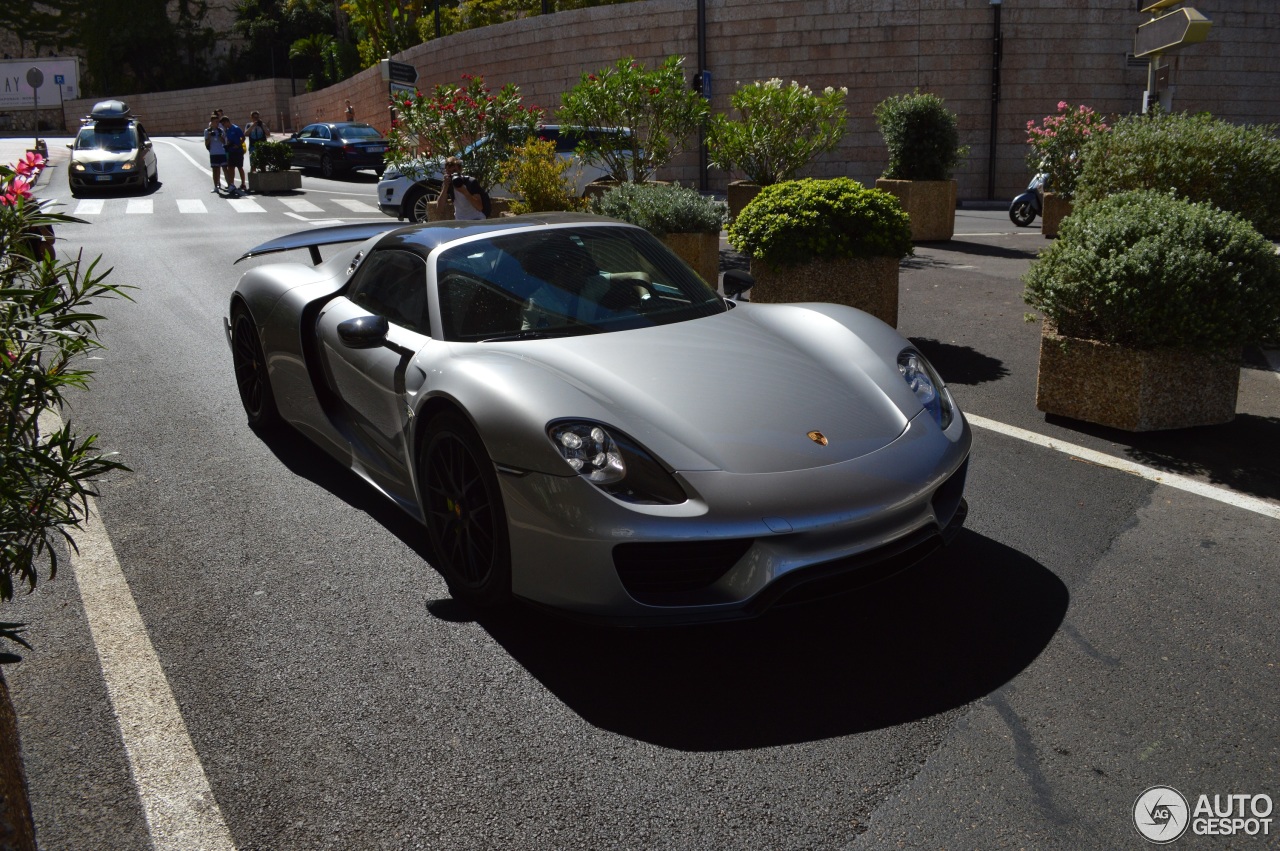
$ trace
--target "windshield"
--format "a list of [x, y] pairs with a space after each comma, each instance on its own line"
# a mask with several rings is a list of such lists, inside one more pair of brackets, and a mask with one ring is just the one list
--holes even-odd
[[727, 308], [719, 295], [654, 237], [644, 231], [628, 227], [586, 226], [572, 229], [558, 228], [495, 236], [458, 245], [439, 254], [436, 272], [444, 339], [468, 342], [527, 339], [612, 332], [680, 322], [724, 312]]
[[137, 139], [136, 130], [129, 126], [108, 127], [97, 126], [81, 128], [74, 143], [77, 150], [102, 150], [114, 152], [127, 152], [137, 148]]

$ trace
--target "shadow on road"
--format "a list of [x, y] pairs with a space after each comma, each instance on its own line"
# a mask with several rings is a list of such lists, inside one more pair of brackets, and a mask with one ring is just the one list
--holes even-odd
[[479, 621], [512, 656], [570, 708], [596, 727], [661, 746], [691, 751], [748, 749], [818, 740], [902, 724], [965, 705], [1006, 684], [1036, 658], [1054, 635], [1066, 613], [1069, 592], [1054, 574], [1026, 556], [978, 534], [964, 530], [953, 545], [895, 578], [843, 597], [774, 611], [757, 621], [704, 627], [626, 630], [582, 625], [531, 609], [520, 608], [500, 617], [484, 616]]
[[934, 339], [913, 337], [911, 341], [938, 371], [946, 384], [974, 385], [999, 380], [1011, 374], [1001, 360], [986, 355], [970, 347], [940, 342]]

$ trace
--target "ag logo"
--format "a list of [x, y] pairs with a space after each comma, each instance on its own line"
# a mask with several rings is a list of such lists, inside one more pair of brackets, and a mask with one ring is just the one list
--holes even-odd
[[1147, 840], [1157, 844], [1166, 844], [1177, 840], [1187, 829], [1190, 819], [1190, 812], [1185, 798], [1174, 788], [1163, 786], [1153, 786], [1144, 791], [1136, 800], [1133, 811], [1133, 818], [1136, 829]]

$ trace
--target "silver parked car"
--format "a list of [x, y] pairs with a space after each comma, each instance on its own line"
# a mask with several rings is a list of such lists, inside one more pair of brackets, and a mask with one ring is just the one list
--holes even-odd
[[68, 171], [69, 188], [73, 196], [88, 190], [119, 188], [143, 189], [158, 182], [158, 160], [151, 141], [142, 125], [133, 115], [127, 104], [116, 99], [97, 103], [89, 117], [85, 118], [72, 143], [67, 146], [72, 151]]
[[[646, 231], [614, 220], [581, 214], [537, 214], [495, 220], [403, 226], [391, 222], [312, 230], [264, 243], [244, 256], [307, 248], [317, 266], [292, 261], [258, 266], [243, 275], [231, 298], [227, 329], [239, 391], [251, 425], [261, 429], [289, 423], [423, 524], [436, 564], [455, 596], [484, 607], [517, 598], [584, 615], [635, 623], [704, 621], [757, 615], [776, 601], [857, 587], [905, 568], [950, 539], [966, 517], [963, 489], [972, 435], [949, 393], [925, 358], [891, 327], [856, 309], [829, 304], [757, 305], [722, 298]], [[338, 246], [322, 263], [320, 248]]]

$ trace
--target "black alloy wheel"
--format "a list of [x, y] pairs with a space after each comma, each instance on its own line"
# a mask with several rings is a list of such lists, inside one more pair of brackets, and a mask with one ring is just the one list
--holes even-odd
[[1029, 200], [1015, 203], [1011, 207], [1009, 213], [1012, 222], [1019, 227], [1025, 227], [1030, 226], [1037, 216]]
[[232, 345], [234, 370], [237, 386], [250, 426], [259, 429], [267, 429], [279, 424], [280, 418], [270, 383], [264, 355], [253, 320], [245, 308], [237, 307], [233, 313], [232, 324]]
[[336, 171], [332, 158], [329, 154], [322, 154], [319, 163], [319, 168], [323, 177], [328, 178], [332, 178]]
[[511, 567], [507, 520], [494, 466], [478, 436], [464, 417], [454, 412], [439, 415], [431, 422], [419, 456], [419, 487], [423, 497], [426, 525], [439, 567], [454, 597], [479, 608], [492, 608], [507, 603], [511, 594]]

